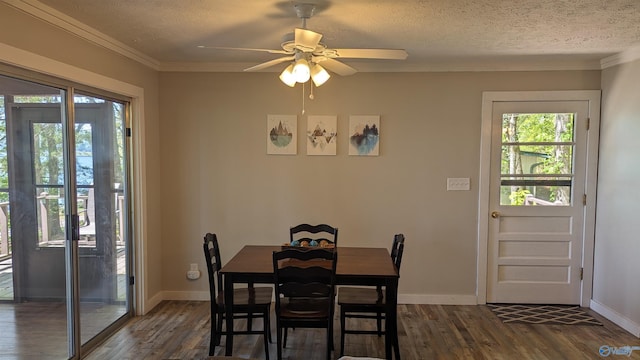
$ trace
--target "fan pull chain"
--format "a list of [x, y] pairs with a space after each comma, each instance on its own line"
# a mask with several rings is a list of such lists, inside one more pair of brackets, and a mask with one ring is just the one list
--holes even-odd
[[313, 90], [314, 86], [312, 85], [314, 85], [312, 81], [308, 82], [310, 83], [310, 92], [309, 99], [313, 100], [314, 98]]
[[306, 114], [305, 113], [305, 85], [306, 84], [302, 83], [302, 115]]

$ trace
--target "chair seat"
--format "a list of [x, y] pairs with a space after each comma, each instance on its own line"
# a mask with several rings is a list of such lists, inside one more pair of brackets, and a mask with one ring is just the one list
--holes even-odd
[[[234, 308], [251, 305], [271, 305], [273, 290], [271, 287], [256, 287], [254, 288], [244, 288], [234, 289], [234, 300], [233, 298]], [[217, 303], [222, 307], [224, 306], [224, 292], [220, 292], [216, 299]]]
[[280, 306], [280, 314], [282, 318], [294, 319], [298, 318], [311, 319], [309, 318], [321, 319], [325, 319], [329, 317], [329, 303], [328, 299], [315, 299], [303, 300], [299, 299], [291, 300], [286, 298], [281, 300]]
[[351, 305], [360, 307], [365, 306], [379, 307], [385, 305], [385, 291], [381, 289], [380, 293], [375, 287], [366, 288], [344, 287], [340, 287], [338, 293], [338, 304], [342, 306], [347, 306]]

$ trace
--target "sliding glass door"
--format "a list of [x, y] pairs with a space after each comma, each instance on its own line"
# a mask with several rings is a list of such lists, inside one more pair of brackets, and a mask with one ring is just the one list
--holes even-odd
[[127, 224], [125, 130], [127, 103], [77, 91], [73, 88], [58, 88], [12, 78], [0, 76], [0, 187], [0, 314], [13, 312], [15, 321], [0, 325], [5, 336], [9, 330], [14, 343], [8, 348], [0, 336], [0, 356], [72, 358], [80, 356], [82, 344], [88, 344], [113, 323], [130, 313], [130, 304]]
[[124, 189], [126, 185], [125, 166], [125, 121], [126, 105], [93, 96], [76, 94], [74, 95], [76, 175], [79, 223], [79, 281], [81, 337], [83, 343], [91, 339], [114, 321], [128, 312], [127, 299], [128, 282], [127, 267], [128, 250], [125, 239], [125, 224], [126, 214]]

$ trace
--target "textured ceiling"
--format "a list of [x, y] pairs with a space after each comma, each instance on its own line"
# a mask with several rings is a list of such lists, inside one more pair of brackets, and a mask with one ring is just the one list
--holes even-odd
[[[317, 4], [316, 14], [307, 22], [307, 27], [324, 35], [322, 42], [333, 48], [403, 48], [410, 54], [406, 60], [343, 60], [362, 71], [477, 68], [524, 64], [562, 68], [585, 67], [596, 64], [602, 59], [640, 44], [640, 0], [330, 0], [305, 0]], [[293, 1], [246, 0], [240, 1], [214, 0], [40, 0], [41, 3], [109, 36], [166, 66], [187, 63], [231, 65], [230, 69], [238, 70], [279, 56], [260, 52], [199, 49], [197, 45], [279, 49], [282, 36], [303, 24], [294, 12]]]

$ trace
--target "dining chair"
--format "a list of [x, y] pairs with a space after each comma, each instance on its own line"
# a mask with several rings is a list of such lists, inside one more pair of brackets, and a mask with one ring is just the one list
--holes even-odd
[[[327, 245], [335, 247], [337, 246], [338, 228], [325, 224], [312, 225], [305, 223], [290, 227], [290, 245], [300, 246], [300, 243], [307, 241], [307, 244], [301, 246], [316, 246], [327, 247]], [[284, 344], [286, 347], [286, 342], [288, 335], [288, 328], [284, 328]]]
[[[234, 289], [232, 310], [234, 319], [247, 319], [247, 330], [222, 329], [222, 324], [226, 317], [226, 306], [224, 302], [223, 283], [223, 277], [220, 271], [222, 266], [217, 234], [207, 233], [204, 238], [203, 248], [208, 271], [211, 303], [211, 331], [209, 355], [214, 356], [215, 346], [220, 345], [221, 335], [246, 334], [260, 334], [264, 335], [265, 357], [269, 359], [268, 342], [271, 342], [270, 325], [270, 314], [273, 290], [271, 287], [254, 287], [251, 283], [247, 287]], [[263, 318], [263, 330], [252, 330], [252, 324], [254, 316]]]
[[310, 242], [314, 240], [319, 244], [324, 240], [328, 243], [337, 246], [338, 234], [338, 228], [326, 224], [312, 225], [304, 223], [306, 224], [300, 224], [290, 228], [290, 243], [297, 241], [299, 242], [306, 241]]
[[[345, 334], [376, 334], [381, 337], [384, 333], [382, 329], [382, 320], [385, 319], [386, 306], [385, 299], [385, 290], [379, 285], [378, 287], [340, 287], [338, 291], [338, 304], [340, 308], [341, 339], [340, 356], [344, 355]], [[403, 254], [405, 238], [403, 234], [396, 234], [393, 240], [391, 250], [391, 258], [399, 274]], [[367, 319], [376, 319], [377, 330], [351, 329], [346, 329], [346, 318]], [[395, 343], [396, 358], [400, 358], [396, 338]]]
[[277, 336], [277, 356], [278, 360], [282, 359], [282, 350], [286, 345], [283, 336], [287, 328], [326, 328], [327, 360], [331, 359], [331, 352], [333, 348], [333, 318], [335, 303], [335, 288], [337, 253], [335, 249], [319, 249], [288, 249], [273, 252], [274, 283], [276, 294], [275, 308]]

